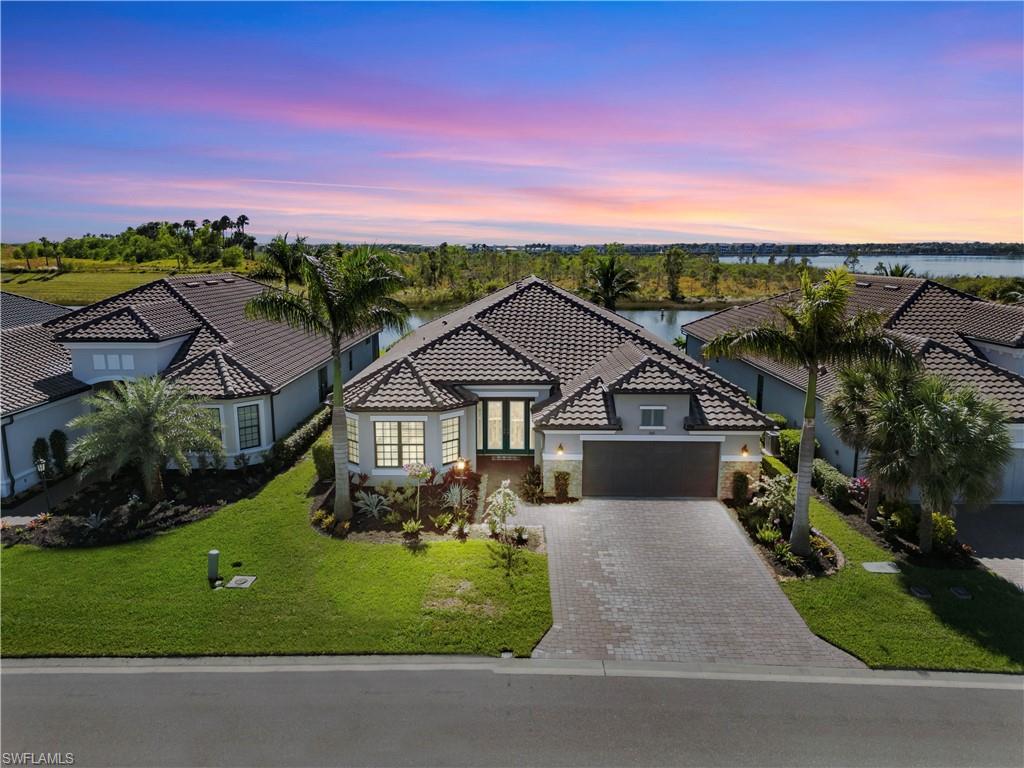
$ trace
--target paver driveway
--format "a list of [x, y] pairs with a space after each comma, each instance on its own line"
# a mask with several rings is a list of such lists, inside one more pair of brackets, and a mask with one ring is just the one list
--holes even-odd
[[827, 666], [864, 666], [811, 633], [726, 509], [717, 501], [586, 499], [575, 505], [526, 506], [516, 522], [544, 526], [548, 544], [554, 624], [533, 652], [535, 657]]

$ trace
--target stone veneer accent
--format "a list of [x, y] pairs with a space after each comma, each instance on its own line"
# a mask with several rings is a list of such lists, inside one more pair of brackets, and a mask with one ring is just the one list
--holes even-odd
[[760, 479], [761, 464], [759, 460], [751, 461], [729, 462], [721, 462], [718, 481], [718, 497], [723, 500], [732, 499], [732, 477], [735, 472], [742, 471], [750, 477], [751, 486]]
[[569, 472], [570, 476], [568, 491], [569, 497], [582, 498], [582, 460], [550, 459], [544, 458], [543, 463], [543, 485], [544, 493], [551, 496], [555, 495], [554, 472], [563, 471]]

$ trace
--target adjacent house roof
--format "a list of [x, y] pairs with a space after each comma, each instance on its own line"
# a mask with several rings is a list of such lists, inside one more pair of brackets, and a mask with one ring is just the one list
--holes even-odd
[[7, 329], [40, 323], [66, 314], [71, 311], [65, 307], [3, 291], [0, 291], [0, 328]]
[[696, 401], [706, 398], [719, 404], [711, 423], [697, 409], [689, 415], [694, 427], [760, 429], [768, 423], [764, 417], [746, 405], [743, 391], [628, 319], [592, 304], [532, 275], [420, 327], [402, 339], [385, 355], [354, 378], [346, 387], [346, 406], [353, 411], [388, 410], [392, 411], [447, 410], [476, 402], [478, 398], [464, 387], [473, 385], [532, 384], [553, 389], [553, 396], [534, 405], [534, 422], [540, 426], [617, 430], [619, 421], [615, 413], [613, 393], [687, 393]]
[[[189, 386], [197, 396], [210, 399], [226, 399], [274, 392], [330, 358], [330, 341], [278, 323], [246, 318], [244, 308], [248, 300], [267, 289], [260, 283], [230, 273], [195, 276], [187, 275], [164, 278], [71, 312], [63, 311], [37, 324], [3, 332], [2, 413], [9, 413], [60, 398], [89, 387], [72, 377], [71, 357], [62, 343], [144, 344], [178, 339], [180, 344], [163, 376]], [[342, 346], [351, 346], [372, 334], [376, 329], [351, 336]], [[6, 308], [9, 295], [2, 292]]]
[[[1011, 421], [1024, 421], [1024, 378], [989, 362], [978, 343], [1014, 348], [1024, 347], [1024, 307], [990, 302], [924, 278], [901, 278], [857, 275], [849, 300], [849, 312], [874, 311], [881, 315], [887, 332], [900, 338], [912, 348], [929, 371], [946, 376], [957, 383], [972, 386], [1001, 403]], [[774, 306], [796, 300], [795, 291], [740, 307], [727, 309], [683, 326], [682, 331], [706, 342], [725, 331], [753, 326], [776, 318]], [[804, 370], [758, 356], [744, 356], [745, 361], [771, 375], [801, 389], [806, 388], [807, 374]], [[818, 396], [824, 400], [835, 388], [834, 371], [826, 370], [819, 379]]]

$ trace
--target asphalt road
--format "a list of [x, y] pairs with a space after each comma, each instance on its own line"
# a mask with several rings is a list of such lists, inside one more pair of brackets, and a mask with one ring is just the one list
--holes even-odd
[[[1024, 765], [1024, 685], [1020, 678], [851, 672], [838, 679], [814, 674], [720, 674], [689, 670], [676, 677], [607, 676], [609, 671], [581, 667], [578, 674], [535, 674], [522, 665], [510, 674], [483, 667], [403, 669], [255, 663], [213, 666], [94, 668], [29, 668], [6, 662], [3, 670], [0, 748], [5, 753], [74, 753], [74, 765], [169, 766], [457, 765], [474, 766], [510, 765], [941, 766], [951, 765], [1018, 766]], [[624, 674], [646, 674], [642, 667]]]

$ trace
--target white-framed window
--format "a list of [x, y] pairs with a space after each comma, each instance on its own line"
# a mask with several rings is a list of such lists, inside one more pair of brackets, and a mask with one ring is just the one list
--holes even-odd
[[120, 354], [121, 368], [124, 370], [134, 370], [134, 354]]
[[349, 417], [346, 422], [349, 455], [348, 457], [349, 463], [356, 464], [360, 464], [359, 443], [359, 420]]
[[409, 463], [424, 462], [425, 458], [424, 421], [374, 421], [375, 466], [379, 468], [397, 468]]
[[110, 370], [120, 370], [120, 355], [116, 354], [107, 354], [107, 368]]
[[258, 447], [262, 444], [260, 416], [260, 408], [257, 402], [236, 407], [237, 430], [240, 450], [244, 450]]
[[458, 415], [450, 418], [441, 419], [442, 461], [443, 464], [453, 463], [458, 459], [461, 452], [461, 444], [460, 440], [461, 430], [461, 419]]
[[103, 354], [92, 354], [93, 368], [96, 370], [106, 370], [106, 356]]
[[665, 420], [666, 406], [640, 406], [640, 429], [665, 429]]

